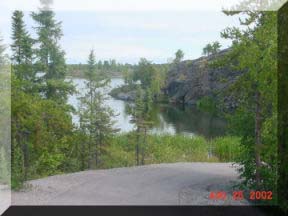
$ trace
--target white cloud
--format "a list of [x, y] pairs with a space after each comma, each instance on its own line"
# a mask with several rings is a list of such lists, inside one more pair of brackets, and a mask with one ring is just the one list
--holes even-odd
[[143, 57], [147, 58], [151, 60], [158, 59], [168, 54], [164, 50], [143, 46], [145, 45], [129, 43], [130, 40], [119, 42], [115, 39], [114, 41], [110, 40], [100, 40], [92, 37], [86, 36], [84, 38], [80, 37], [74, 37], [64, 41], [63, 47], [66, 52], [67, 59], [71, 61], [80, 62], [86, 62], [89, 52], [92, 48], [95, 50], [96, 58], [100, 60], [109, 59], [115, 59], [118, 61], [124, 62], [127, 61], [135, 63], [139, 58]]
[[165, 12], [148, 12], [142, 12], [134, 13], [136, 12], [116, 13], [99, 14], [100, 20], [97, 21], [102, 24], [106, 27], [115, 28], [147, 30], [148, 31], [165, 31], [187, 33], [197, 33], [207, 31], [216, 31], [223, 27], [231, 24], [235, 25], [239, 24], [238, 17], [231, 17], [230, 16], [228, 20], [226, 15], [219, 11], [211, 12], [203, 11], [199, 12], [179, 12], [175, 11]]
[[[177, 49], [184, 49], [186, 58], [196, 58], [201, 55], [202, 47], [209, 42], [217, 40], [222, 42], [219, 36], [219, 32], [229, 25], [237, 25], [234, 17], [228, 17], [219, 12], [203, 12], [196, 11], [192, 12], [166, 11], [131, 11], [127, 12], [111, 11], [92, 12], [88, 13], [77, 10], [72, 12], [56, 12], [57, 20], [63, 21], [64, 36], [61, 41], [61, 45], [65, 51], [68, 62], [86, 62], [90, 49], [94, 48], [99, 60], [114, 58], [122, 62], [136, 63], [140, 57], [145, 57], [156, 62], [166, 62], [167, 58], [172, 57]], [[0, 29], [6, 39], [6, 43], [10, 41], [10, 34], [11, 10], [4, 13], [0, 13], [1, 25]], [[29, 13], [25, 12], [25, 22], [32, 36], [35, 36], [35, 31], [30, 27], [34, 25], [29, 15]], [[38, 0], [30, 0], [33, 2], [38, 4]], [[127, 2], [127, 0], [121, 0], [121, 2]], [[15, 3], [16, 0], [10, 0]], [[137, 0], [137, 2], [146, 2]], [[163, 0], [154, 0], [157, 2]], [[60, 1], [54, 0], [55, 3]], [[67, 0], [60, 0], [65, 2]]]
[[[54, 0], [53, 8], [57, 10], [66, 10], [73, 11], [77, 10], [102, 11], [141, 11], [162, 10], [168, 11], [172, 10], [176, 11], [199, 10], [219, 11], [223, 8], [231, 8], [232, 5], [238, 4], [244, 0], [141, 0], [143, 1], [137, 0], [80, 0], [82, 1], [74, 0]], [[23, 2], [23, 0], [2, 0], [0, 3], [0, 8], [8, 9], [12, 10], [16, 9], [27, 10], [35, 10], [39, 5], [39, 0], [29, 0], [29, 4]], [[277, 0], [278, 4], [277, 7], [281, 6], [287, 0]], [[270, 9], [277, 9], [276, 6]]]

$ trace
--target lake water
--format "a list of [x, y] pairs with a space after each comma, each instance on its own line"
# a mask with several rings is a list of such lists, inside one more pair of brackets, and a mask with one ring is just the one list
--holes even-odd
[[[174, 134], [197, 135], [201, 135], [210, 138], [218, 136], [224, 135], [225, 131], [226, 125], [225, 121], [211, 114], [199, 111], [195, 108], [187, 107], [185, 109], [181, 106], [179, 106], [168, 104], [153, 104], [152, 117], [155, 125], [150, 132], [159, 134], [164, 133]], [[117, 116], [113, 118], [117, 121], [116, 122], [115, 127], [120, 129], [120, 132], [128, 132], [134, 129], [134, 124], [130, 123], [131, 117], [125, 110], [125, 104], [129, 103], [121, 100], [117, 100], [108, 95], [108, 93], [111, 89], [124, 84], [124, 80], [121, 78], [112, 78], [111, 81], [110, 86], [101, 90], [107, 93], [108, 100], [105, 103], [112, 108]], [[82, 95], [87, 91], [85, 88], [85, 79], [72, 78], [72, 82], [76, 85], [76, 89], [80, 92], [80, 95]], [[68, 102], [76, 108], [79, 106], [79, 101], [78, 99], [79, 95], [70, 96]], [[73, 115], [73, 123], [78, 124], [79, 120], [78, 116]]]

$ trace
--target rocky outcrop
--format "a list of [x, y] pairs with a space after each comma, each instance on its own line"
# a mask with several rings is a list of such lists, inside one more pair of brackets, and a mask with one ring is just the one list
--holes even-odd
[[109, 93], [109, 95], [117, 99], [127, 101], [134, 101], [136, 97], [136, 85], [125, 85], [112, 89]]
[[193, 105], [200, 99], [205, 96], [210, 96], [215, 99], [216, 103], [220, 100], [220, 94], [224, 102], [224, 106], [229, 110], [234, 109], [237, 105], [236, 101], [232, 98], [227, 96], [223, 96], [223, 92], [242, 75], [242, 72], [236, 71], [228, 67], [220, 67], [222, 68], [211, 67], [211, 63], [216, 60], [226, 55], [229, 50], [227, 49], [216, 54], [194, 60], [190, 60], [184, 61], [177, 65], [174, 65], [170, 70], [168, 74], [167, 85], [165, 90], [166, 94], [170, 97], [170, 102], [183, 103]]
[[130, 101], [134, 101], [136, 97], [136, 91], [132, 91], [128, 92], [120, 92], [116, 94], [110, 94], [111, 96], [119, 100]]

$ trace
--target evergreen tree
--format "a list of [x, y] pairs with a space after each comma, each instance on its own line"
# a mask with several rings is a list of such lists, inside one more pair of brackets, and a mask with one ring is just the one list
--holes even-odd
[[104, 61], [103, 66], [103, 70], [107, 72], [108, 71], [109, 71], [110, 66], [109, 61], [105, 60]]
[[32, 12], [32, 17], [36, 24], [35, 29], [38, 36], [36, 40], [36, 44], [38, 48], [36, 50], [37, 62], [37, 66], [38, 72], [44, 72], [45, 74], [41, 80], [43, 85], [41, 90], [45, 93], [46, 98], [55, 100], [59, 103], [67, 102], [67, 95], [72, 93], [74, 89], [71, 83], [65, 81], [66, 70], [65, 55], [64, 51], [60, 49], [59, 41], [63, 35], [61, 28], [61, 22], [57, 22], [55, 18], [55, 13], [48, 7], [50, 6], [49, 1], [43, 1], [42, 7], [39, 12]]
[[[12, 188], [17, 188], [21, 186], [24, 180], [37, 176], [45, 176], [69, 170], [72, 170], [71, 158], [74, 154], [73, 127], [71, 118], [70, 109], [65, 103], [66, 94], [58, 86], [68, 85], [64, 89], [72, 88], [66, 83], [64, 83], [64, 76], [60, 78], [56, 75], [61, 69], [60, 64], [55, 64], [62, 59], [57, 57], [57, 42], [53, 36], [55, 29], [46, 26], [52, 25], [49, 19], [42, 14], [46, 11], [41, 11], [39, 14], [33, 13], [40, 23], [37, 31], [39, 38], [36, 40], [38, 49], [32, 50], [33, 41], [25, 29], [25, 25], [23, 21], [23, 13], [19, 11], [14, 11], [12, 19], [12, 43], [11, 47], [12, 51], [12, 75], [11, 80], [12, 84], [11, 95], [12, 100], [11, 107], [11, 153], [12, 175]], [[56, 94], [50, 97], [47, 93], [53, 77], [54, 84], [58, 83], [55, 89]], [[48, 64], [41, 63], [41, 55], [47, 51]], [[43, 79], [37, 80], [36, 75], [37, 70], [39, 72], [44, 71], [45, 75]], [[46, 95], [39, 94], [39, 88]], [[54, 74], [48, 80], [48, 74]], [[35, 52], [36, 62], [34, 59], [34, 50]]]
[[99, 70], [103, 70], [103, 64], [101, 60], [99, 60], [98, 63], [98, 68]]
[[13, 69], [12, 71], [18, 79], [22, 81], [27, 82], [26, 87], [27, 88], [29, 88], [29, 84], [31, 87], [32, 82], [34, 82], [35, 78], [35, 74], [32, 66], [33, 58], [33, 50], [32, 52], [33, 41], [27, 31], [26, 31], [23, 19], [24, 15], [22, 11], [15, 11], [13, 12], [12, 21], [12, 38], [13, 42], [11, 46], [11, 49], [13, 54], [11, 59], [12, 61]]
[[132, 122], [135, 123], [136, 127], [136, 145], [135, 152], [136, 162], [137, 166], [140, 165], [140, 157], [141, 139], [140, 141], [141, 136], [141, 132], [143, 120], [144, 105], [143, 100], [143, 95], [141, 87], [138, 84], [137, 89], [135, 103], [134, 109], [132, 109]]
[[135, 155], [136, 165], [144, 165], [145, 163], [145, 151], [147, 148], [147, 132], [149, 128], [153, 123], [151, 119], [152, 100], [152, 96], [151, 91], [148, 87], [145, 92], [145, 96], [143, 93], [144, 93], [140, 86], [141, 85], [137, 85], [136, 94], [135, 104], [130, 106], [128, 110], [128, 112], [132, 115], [132, 119], [131, 122], [135, 124], [136, 130], [135, 132], [136, 136], [135, 151]]
[[113, 128], [115, 122], [111, 119], [114, 115], [112, 109], [104, 104], [106, 99], [102, 91], [99, 89], [104, 87], [109, 83], [109, 79], [104, 75], [106, 74], [97, 71], [97, 66], [95, 58], [94, 51], [92, 50], [89, 55], [88, 62], [88, 69], [86, 73], [85, 72], [87, 81], [86, 85], [88, 92], [84, 96], [80, 98], [81, 102], [80, 117], [81, 121], [80, 126], [85, 132], [88, 136], [88, 163], [88, 168], [92, 168], [92, 163], [94, 159], [96, 167], [100, 167], [98, 166], [101, 165], [101, 155], [105, 152], [105, 148], [111, 135], [118, 130]]

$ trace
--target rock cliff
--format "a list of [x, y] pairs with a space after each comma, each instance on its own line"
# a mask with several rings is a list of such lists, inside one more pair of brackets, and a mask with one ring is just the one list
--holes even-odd
[[225, 66], [220, 68], [211, 67], [211, 63], [227, 54], [229, 50], [225, 49], [216, 54], [199, 58], [195, 60], [190, 60], [184, 61], [179, 64], [172, 67], [168, 73], [167, 83], [165, 91], [170, 98], [170, 102], [180, 103], [184, 103], [190, 105], [194, 105], [199, 100], [205, 96], [208, 96], [214, 99], [215, 103], [220, 103], [220, 100], [224, 101], [224, 108], [229, 110], [233, 109], [237, 106], [237, 102], [233, 98], [226, 96], [223, 94], [228, 87], [236, 81], [238, 77], [242, 75], [242, 72], [232, 70], [231, 68]]

